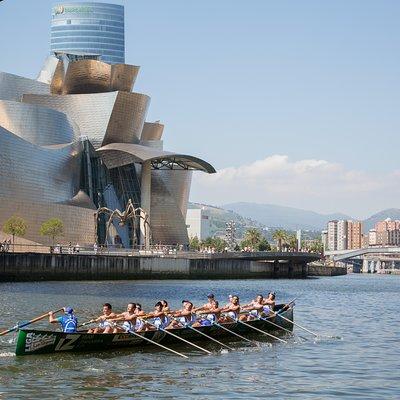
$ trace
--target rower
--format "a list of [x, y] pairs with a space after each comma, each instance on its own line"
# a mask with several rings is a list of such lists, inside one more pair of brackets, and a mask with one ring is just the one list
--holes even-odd
[[183, 300], [182, 303], [183, 306], [182, 309], [172, 313], [173, 318], [180, 318], [177, 320], [173, 319], [169, 325], [168, 325], [167, 329], [172, 329], [181, 328], [187, 325], [191, 325], [195, 322], [196, 318], [194, 313], [193, 315], [193, 303], [188, 300]]
[[170, 309], [167, 301], [165, 300], [161, 300], [161, 303], [163, 307], [163, 310], [166, 315], [170, 314]]
[[193, 312], [197, 312], [201, 311], [208, 310], [214, 307], [215, 302], [216, 302], [214, 294], [211, 293], [207, 296], [208, 302], [206, 303], [202, 306], [197, 308], [193, 308]]
[[263, 308], [263, 313], [268, 316], [273, 314], [273, 311], [275, 307], [275, 296], [276, 298], [275, 292], [270, 292], [267, 298], [264, 298], [263, 303], [264, 307]]
[[153, 318], [153, 323], [148, 325], [147, 323], [146, 325], [150, 330], [159, 329], [164, 329], [169, 325], [170, 321], [169, 317], [166, 315], [162, 302], [160, 301], [155, 304], [155, 310], [153, 313], [147, 314], [147, 316], [145, 317]]
[[221, 318], [220, 321], [223, 322], [229, 322], [232, 320], [236, 321], [239, 317], [240, 313], [240, 303], [239, 298], [237, 295], [233, 295], [231, 303], [228, 307], [224, 307], [221, 311], [221, 313], [227, 313], [227, 315], [226, 316]]
[[124, 321], [121, 327], [117, 326], [114, 327], [113, 332], [113, 333], [126, 332], [133, 331], [136, 323], [136, 319], [137, 317], [135, 313], [136, 305], [135, 303], [131, 302], [132, 303], [128, 303], [126, 311], [120, 314], [117, 314], [115, 318], [112, 318], [107, 321], [113, 322]]
[[78, 321], [71, 307], [64, 307], [64, 311], [65, 315], [56, 318], [53, 311], [49, 312], [49, 323], [59, 323], [61, 324], [62, 332], [67, 333], [74, 333], [77, 331]]
[[88, 333], [112, 333], [113, 329], [113, 327], [112, 323], [107, 320], [117, 317], [116, 316], [116, 314], [112, 312], [112, 307], [110, 303], [105, 303], [102, 310], [103, 314], [94, 320], [94, 322], [99, 322], [99, 324], [97, 328], [91, 329], [88, 330]]
[[264, 307], [266, 307], [263, 303], [264, 299], [262, 295], [261, 294], [257, 295], [258, 296], [248, 304], [242, 307], [242, 310], [249, 311], [249, 315], [242, 315], [239, 320], [251, 320], [256, 318], [260, 316], [263, 311]]
[[191, 326], [196, 327], [205, 326], [209, 326], [218, 321], [220, 317], [221, 312], [218, 301], [215, 300], [212, 304], [209, 309], [198, 312], [198, 314], [203, 314], [203, 315], [200, 320], [198, 320]]
[[232, 301], [233, 295], [229, 294], [228, 298], [229, 300], [227, 304], [226, 304], [224, 308], [228, 308], [232, 303]]
[[137, 332], [141, 332], [147, 330], [146, 325], [143, 319], [140, 318], [138, 318], [146, 315], [144, 311], [143, 312], [142, 307], [140, 303], [136, 303], [136, 305], [135, 314], [137, 318], [136, 317], [135, 329], [133, 329]]

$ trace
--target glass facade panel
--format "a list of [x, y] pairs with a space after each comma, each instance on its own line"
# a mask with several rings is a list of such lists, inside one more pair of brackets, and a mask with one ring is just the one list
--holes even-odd
[[85, 52], [99, 54], [101, 61], [109, 63], [125, 63], [124, 28], [124, 7], [120, 5], [101, 3], [83, 2], [73, 3], [64, 3], [54, 6], [52, 12], [51, 37], [51, 52]]

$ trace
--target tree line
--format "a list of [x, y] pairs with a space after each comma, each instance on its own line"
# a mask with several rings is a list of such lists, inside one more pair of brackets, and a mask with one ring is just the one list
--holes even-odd
[[[243, 250], [256, 251], [268, 251], [272, 250], [281, 251], [284, 249], [290, 251], [294, 251], [299, 250], [296, 235], [279, 228], [273, 232], [272, 237], [276, 244], [271, 245], [259, 229], [255, 228], [250, 228], [245, 231], [244, 237], [240, 244], [236, 244], [234, 250], [237, 251]], [[195, 237], [190, 239], [190, 249], [196, 251], [206, 248], [213, 248], [218, 252], [224, 251], [229, 247], [228, 242], [221, 238], [208, 238], [202, 241]], [[303, 250], [322, 253], [323, 249], [322, 242], [319, 240], [314, 240], [306, 246], [306, 242], [302, 242], [301, 247]]]
[[[7, 220], [3, 226], [3, 232], [12, 236], [12, 243], [14, 248], [15, 236], [20, 237], [24, 237], [26, 233], [28, 227], [26, 221], [22, 218], [17, 216], [13, 216]], [[63, 235], [64, 228], [64, 224], [60, 219], [56, 218], [51, 218], [46, 221], [42, 223], [38, 232], [43, 236], [51, 237], [53, 246], [57, 237]]]

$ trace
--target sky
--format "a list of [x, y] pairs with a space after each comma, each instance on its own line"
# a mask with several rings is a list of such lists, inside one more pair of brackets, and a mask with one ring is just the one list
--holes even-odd
[[[196, 155], [210, 162], [218, 171], [216, 175], [194, 172], [191, 200], [215, 205], [243, 201], [291, 206], [325, 213], [342, 212], [357, 218], [363, 218], [384, 208], [400, 207], [399, 130], [400, 68], [400, 2], [396, 0], [333, 0], [329, 1], [211, 0], [194, 1], [180, 0], [117, 0], [112, 2], [125, 5], [126, 43], [126, 63], [142, 66], [134, 90], [151, 95], [152, 100], [148, 116], [149, 121], [160, 120], [165, 124], [164, 137], [165, 149]], [[58, 2], [46, 0], [3, 0], [0, 4], [0, 70], [35, 78], [49, 49], [51, 7]]]

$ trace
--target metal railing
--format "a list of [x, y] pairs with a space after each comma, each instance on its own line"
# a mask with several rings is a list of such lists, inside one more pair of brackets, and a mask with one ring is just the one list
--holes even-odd
[[83, 245], [57, 244], [53, 246], [49, 246], [37, 244], [26, 244], [16, 243], [1, 249], [0, 254], [5, 252], [10, 253], [36, 253], [82, 255], [103, 255], [126, 256], [142, 256], [180, 258], [188, 258], [207, 259], [212, 258], [216, 259], [223, 258], [256, 258], [268, 255], [273, 256], [285, 255], [289, 256], [293, 254], [302, 255], [311, 255], [310, 253], [300, 252], [257, 252], [231, 251], [211, 252], [187, 250], [182, 246], [164, 245], [150, 245], [147, 249], [143, 246], [137, 246], [130, 248], [126, 248], [116, 245]]

